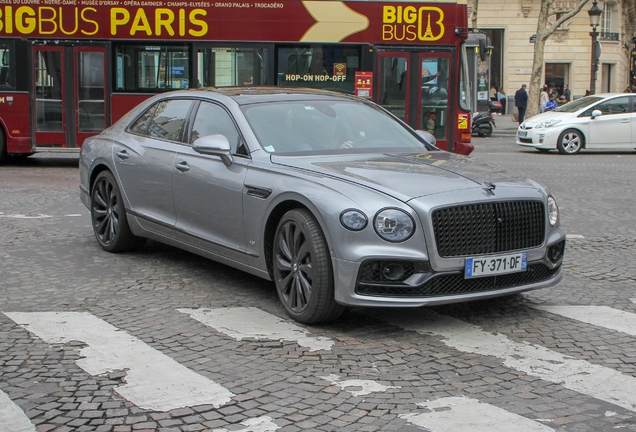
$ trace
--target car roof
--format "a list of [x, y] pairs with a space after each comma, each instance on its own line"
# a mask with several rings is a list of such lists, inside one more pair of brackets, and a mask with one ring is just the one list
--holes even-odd
[[333, 99], [357, 101], [358, 102], [363, 101], [363, 99], [343, 93], [325, 90], [296, 87], [253, 86], [251, 87], [207, 87], [191, 90], [202, 92], [210, 92], [233, 99], [237, 104], [242, 105], [258, 103], [281, 101], [308, 100], [318, 100]]

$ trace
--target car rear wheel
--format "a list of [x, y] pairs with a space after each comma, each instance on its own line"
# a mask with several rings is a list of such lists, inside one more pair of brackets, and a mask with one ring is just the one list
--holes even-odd
[[103, 249], [110, 252], [120, 252], [135, 249], [143, 240], [133, 235], [129, 227], [120, 190], [113, 175], [110, 171], [103, 171], [97, 177], [93, 185], [91, 195], [91, 218], [93, 231], [98, 242]]
[[296, 209], [286, 213], [281, 220], [276, 231], [273, 249], [273, 271], [276, 288], [280, 299], [285, 308], [288, 315], [298, 322], [309, 324], [317, 323], [335, 319], [342, 314], [345, 308], [335, 302], [334, 291], [334, 276], [328, 249], [321, 229], [313, 215], [308, 210]]
[[582, 149], [584, 141], [583, 135], [579, 131], [573, 130], [565, 130], [559, 137], [557, 144], [558, 151], [562, 154], [576, 154]]

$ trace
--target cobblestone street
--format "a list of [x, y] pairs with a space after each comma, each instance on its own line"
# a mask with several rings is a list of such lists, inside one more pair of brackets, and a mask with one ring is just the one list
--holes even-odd
[[[100, 248], [91, 231], [89, 211], [79, 201], [77, 156], [42, 154], [0, 166], [0, 431], [275, 431], [463, 431], [459, 420], [469, 418], [491, 431], [539, 431], [584, 432], [636, 431], [636, 176], [634, 152], [585, 152], [571, 157], [516, 147], [513, 135], [504, 132], [494, 138], [474, 138], [476, 150], [471, 156], [528, 176], [548, 186], [559, 200], [562, 226], [568, 235], [564, 279], [558, 286], [494, 300], [411, 310], [351, 309], [333, 324], [309, 327], [296, 324], [286, 316], [271, 283], [198, 256], [150, 241], [134, 253], [110, 254]], [[276, 334], [264, 332], [270, 327], [280, 329]]]

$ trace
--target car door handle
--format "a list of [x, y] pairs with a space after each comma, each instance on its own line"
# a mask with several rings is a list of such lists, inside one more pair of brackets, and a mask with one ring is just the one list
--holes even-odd
[[125, 151], [127, 150], [122, 150], [117, 153], [116, 154], [116, 155], [119, 159], [124, 160], [128, 159], [131, 156]]
[[182, 162], [176, 165], [176, 169], [182, 172], [186, 172], [186, 171], [190, 170], [190, 168], [186, 161], [182, 161]]
[[630, 123], [631, 121], [631, 119], [624, 119], [626, 120], [622, 120], [621, 123]]

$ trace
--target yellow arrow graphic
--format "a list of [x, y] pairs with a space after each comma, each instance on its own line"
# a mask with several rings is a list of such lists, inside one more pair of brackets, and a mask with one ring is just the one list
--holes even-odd
[[305, 34], [300, 41], [303, 42], [339, 42], [349, 36], [356, 33], [367, 29], [369, 25], [369, 21], [367, 17], [351, 9], [341, 2], [331, 1], [319, 1], [311, 0], [302, 2], [307, 11], [312, 15], [316, 22]]

